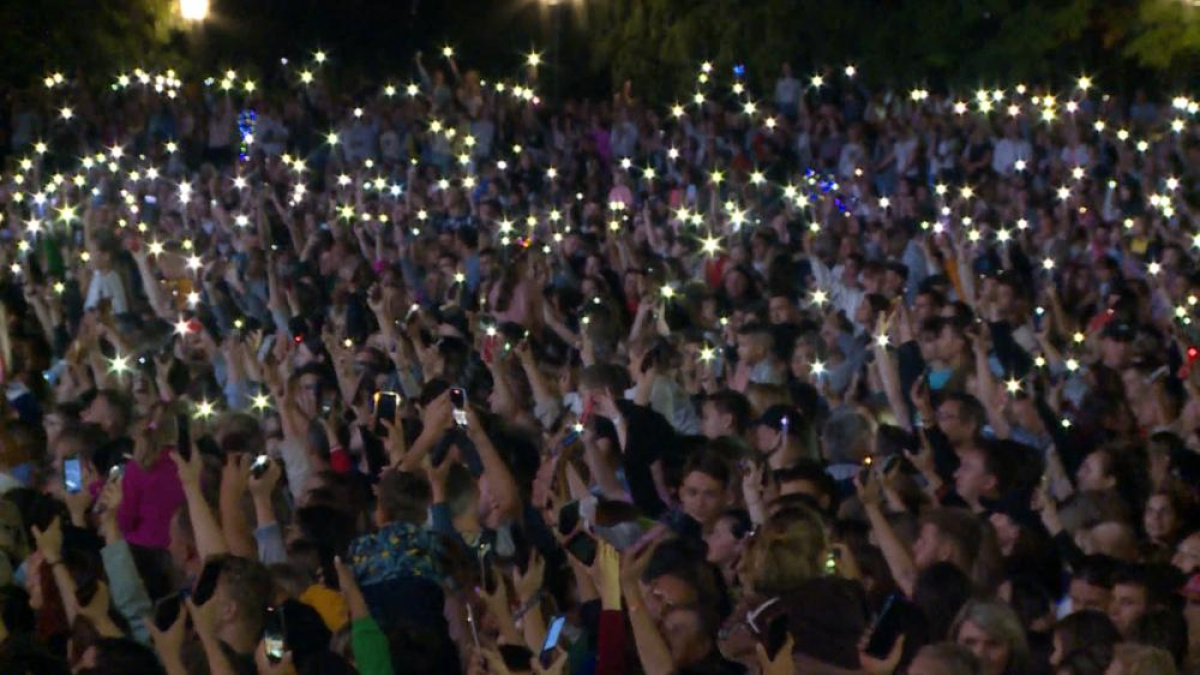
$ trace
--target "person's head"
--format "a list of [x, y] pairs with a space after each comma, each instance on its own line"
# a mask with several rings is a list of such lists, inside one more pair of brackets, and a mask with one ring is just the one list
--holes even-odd
[[707, 560], [723, 569], [728, 569], [736, 564], [742, 553], [746, 537], [752, 529], [752, 523], [748, 513], [741, 509], [729, 509], [722, 513], [717, 519], [711, 530], [704, 536], [708, 549]]
[[1140, 644], [1162, 648], [1172, 656], [1177, 666], [1182, 667], [1187, 657], [1189, 649], [1189, 629], [1188, 622], [1180, 612], [1164, 609], [1154, 609], [1141, 616], [1133, 626], [1128, 637], [1130, 641]]
[[952, 642], [942, 642], [924, 646], [917, 653], [907, 670], [908, 675], [982, 675], [980, 660], [971, 649]]
[[828, 544], [824, 525], [816, 512], [808, 507], [794, 505], [770, 516], [747, 548], [739, 571], [743, 584], [754, 591], [768, 597], [783, 595], [797, 588], [805, 581], [824, 573], [823, 560]]
[[704, 452], [690, 458], [684, 468], [682, 481], [679, 491], [679, 496], [683, 511], [698, 522], [706, 532], [712, 527], [729, 502], [731, 473], [730, 468], [725, 459], [712, 452]]
[[1113, 645], [1088, 645], [1069, 653], [1056, 664], [1051, 664], [1055, 666], [1054, 675], [1104, 675], [1112, 661]]
[[965, 333], [960, 324], [955, 321], [946, 321], [941, 323], [941, 331], [938, 336], [936, 346], [937, 358], [944, 362], [952, 362], [963, 354], [968, 344]]
[[1172, 491], [1160, 490], [1150, 495], [1146, 502], [1143, 517], [1143, 526], [1147, 537], [1153, 542], [1164, 543], [1173, 541], [1182, 522], [1182, 500], [1178, 494]]
[[667, 609], [663, 616], [661, 625], [663, 638], [666, 640], [674, 665], [684, 673], [691, 666], [701, 663], [714, 650], [717, 622], [717, 618], [711, 608], [704, 608], [697, 603]]
[[790, 295], [785, 293], [776, 293], [771, 295], [768, 301], [768, 312], [770, 323], [774, 325], [785, 325], [798, 323], [798, 315], [796, 303]]
[[1072, 611], [1093, 610], [1106, 613], [1110, 605], [1113, 580], [1116, 570], [1116, 561], [1106, 556], [1092, 555], [1086, 557], [1077, 565], [1071, 578], [1068, 590]]
[[715, 439], [724, 436], [743, 436], [750, 423], [751, 415], [750, 404], [744, 395], [738, 392], [726, 389], [705, 398], [701, 408], [701, 429], [706, 438]]
[[938, 290], [932, 287], [923, 288], [917, 293], [912, 310], [916, 325], [922, 325], [926, 320], [938, 317], [946, 302], [946, 297]]
[[975, 559], [979, 552], [984, 534], [982, 524], [976, 516], [966, 509], [946, 508], [939, 508], [926, 513], [921, 520], [918, 537], [913, 546], [913, 559], [918, 569], [925, 569], [938, 562], [951, 562], [967, 573], [971, 573]]
[[1076, 478], [1080, 490], [1099, 491], [1113, 489], [1117, 484], [1117, 478], [1113, 472], [1114, 461], [1109, 449], [1099, 448], [1088, 454], [1077, 471]]
[[711, 607], [727, 608], [729, 598], [723, 593], [717, 568], [705, 561], [705, 544], [696, 538], [678, 537], [664, 541], [655, 548], [640, 579], [649, 612], [657, 621], [661, 621], [669, 609], [694, 604]]
[[1147, 612], [1151, 605], [1149, 580], [1146, 569], [1136, 564], [1119, 567], [1114, 576], [1108, 611], [1109, 616], [1122, 635], [1128, 637], [1135, 623]]
[[1110, 649], [1121, 639], [1119, 631], [1106, 613], [1091, 609], [1087, 609], [1074, 612], [1058, 621], [1053, 630], [1052, 639], [1053, 650], [1050, 656], [1050, 665], [1057, 666], [1069, 655], [1088, 646], [1100, 646]]
[[82, 422], [99, 425], [110, 439], [124, 434], [130, 420], [132, 404], [124, 394], [118, 391], [109, 389], [103, 389], [98, 391], [92, 401], [82, 412], [81, 417]]
[[215, 593], [209, 602], [216, 602], [216, 622], [219, 627], [219, 637], [240, 652], [249, 651], [239, 648], [247, 643], [256, 644], [272, 595], [272, 586], [269, 570], [259, 562], [230, 554], [223, 554], [209, 557], [204, 565], [217, 565], [220, 571]]
[[976, 443], [961, 449], [959, 454], [960, 464], [954, 473], [955, 489], [968, 504], [977, 504], [981, 498], [995, 499], [999, 497], [1004, 487], [1001, 475], [1004, 470], [1006, 458], [1000, 457], [998, 452], [987, 443]]
[[395, 523], [423, 524], [428, 516], [428, 509], [432, 501], [432, 492], [428, 480], [421, 474], [403, 471], [387, 471], [381, 477], [376, 487], [377, 502], [374, 517], [378, 526]]
[[623, 368], [619, 366], [604, 364], [597, 364], [583, 369], [580, 374], [579, 386], [580, 394], [586, 399], [599, 395], [612, 395], [615, 399], [619, 398], [624, 389], [624, 382], [626, 375]]
[[871, 420], [857, 410], [841, 409], [833, 412], [822, 428], [822, 444], [827, 460], [835, 464], [861, 464], [872, 448], [875, 435]]
[[950, 630], [963, 607], [974, 596], [974, 585], [968, 575], [953, 563], [947, 562], [938, 562], [923, 570], [918, 574], [913, 590], [912, 601], [921, 611], [928, 627], [928, 634], [932, 640], [943, 640], [949, 637]]
[[936, 411], [938, 426], [953, 446], [960, 448], [974, 441], [986, 423], [986, 411], [978, 399], [967, 394], [953, 393], [946, 396]]
[[768, 328], [760, 324], [749, 324], [740, 330], [738, 336], [738, 358], [751, 366], [756, 365], [769, 357], [774, 346], [774, 340]]
[[1004, 603], [997, 601], [972, 601], [964, 607], [952, 629], [952, 638], [959, 644], [969, 649], [980, 659], [983, 675], [999, 675], [1025, 673], [1028, 666], [1030, 654], [1024, 630], [1015, 612]]
[[837, 487], [835, 482], [820, 463], [815, 460], [804, 458], [786, 468], [774, 472], [773, 476], [778, 487], [780, 498], [796, 494], [806, 495], [823, 510], [828, 511], [833, 508], [837, 497]]
[[1187, 575], [1200, 571], [1200, 530], [1196, 530], [1184, 538], [1177, 544], [1175, 552], [1171, 562], [1177, 569]]
[[783, 451], [787, 454], [789, 444], [795, 444], [799, 439], [809, 436], [809, 424], [807, 418], [794, 406], [783, 404], [776, 404], [765, 408], [756, 423], [753, 436], [753, 442], [757, 450], [764, 455], [771, 456]]
[[1114, 648], [1113, 660], [1104, 675], [1175, 675], [1178, 671], [1171, 655], [1165, 649], [1132, 643], [1121, 643]]

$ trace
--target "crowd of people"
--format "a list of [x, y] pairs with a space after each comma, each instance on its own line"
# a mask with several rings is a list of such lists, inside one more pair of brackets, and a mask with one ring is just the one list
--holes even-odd
[[545, 101], [534, 61], [514, 79], [487, 80], [446, 54], [415, 59], [413, 82], [344, 89], [321, 69], [325, 55], [257, 81], [233, 69], [200, 82], [138, 70], [97, 86], [81, 74], [12, 93], [0, 118], [3, 145], [0, 348], [6, 390], [0, 434], [0, 673], [625, 675], [709, 674], [1130, 675], [1200, 672], [1200, 379], [1196, 325], [1200, 134], [1187, 96], [1107, 95], [1083, 77], [1068, 91], [1049, 92], [1030, 83], [970, 92], [876, 90], [840, 69], [800, 80], [785, 63], [771, 89], [756, 93], [743, 72], [698, 65], [696, 89], [671, 106], [647, 104], [632, 81], [607, 101]]

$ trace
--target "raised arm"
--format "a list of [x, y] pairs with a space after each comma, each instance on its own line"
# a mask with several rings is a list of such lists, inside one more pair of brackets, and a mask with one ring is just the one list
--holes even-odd
[[201, 476], [203, 461], [198, 451], [193, 447], [186, 460], [176, 451], [172, 453], [184, 491], [190, 520], [192, 525], [199, 557], [204, 560], [212, 556], [229, 552], [229, 547], [219, 524], [201, 489]]

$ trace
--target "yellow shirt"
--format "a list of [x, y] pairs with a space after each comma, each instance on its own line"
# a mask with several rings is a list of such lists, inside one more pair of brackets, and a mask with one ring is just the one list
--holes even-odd
[[340, 593], [319, 584], [313, 584], [300, 597], [300, 601], [311, 606], [315, 609], [331, 632], [337, 633], [348, 620], [348, 610], [343, 597]]

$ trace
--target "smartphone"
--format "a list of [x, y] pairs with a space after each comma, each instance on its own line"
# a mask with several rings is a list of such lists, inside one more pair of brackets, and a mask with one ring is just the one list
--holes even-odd
[[905, 623], [907, 619], [906, 602], [900, 594], [893, 592], [888, 598], [876, 619], [869, 639], [865, 649], [866, 654], [879, 659], [886, 659], [891, 651], [895, 643], [903, 633]]
[[268, 356], [273, 353], [276, 340], [276, 336], [273, 334], [265, 336], [256, 354], [257, 360], [261, 363], [267, 363]]
[[158, 600], [155, 604], [154, 609], [153, 620], [155, 625], [159, 631], [168, 631], [178, 618], [182, 607], [182, 596], [178, 593], [174, 593]]
[[586, 566], [592, 565], [595, 559], [597, 552], [597, 546], [596, 542], [592, 536], [584, 532], [579, 532], [566, 543], [566, 549], [570, 554]]
[[864, 486], [870, 482], [873, 472], [873, 458], [869, 456], [865, 458], [862, 468], [859, 470], [859, 476], [861, 481]]
[[108, 482], [119, 482], [123, 477], [126, 464], [130, 457], [126, 455], [120, 455], [114, 462], [109, 469], [108, 478]]
[[69, 494], [77, 494], [83, 489], [81, 459], [77, 456], [63, 459], [63, 479], [66, 490]]
[[472, 604], [469, 602], [466, 603], [467, 617], [467, 621], [470, 629], [473, 642], [476, 650], [479, 650], [481, 646], [477, 623]]
[[397, 392], [387, 391], [376, 392], [374, 396], [374, 408], [377, 419], [385, 419], [391, 422], [395, 421], [398, 406], [400, 402], [400, 396]]
[[262, 477], [270, 467], [271, 459], [269, 455], [265, 454], [262, 454], [257, 456], [250, 468], [250, 472], [251, 476], [257, 479]]
[[190, 432], [190, 420], [188, 414], [178, 414], [176, 418], [177, 429], [176, 450], [180, 457], [186, 461], [190, 461], [192, 450], [192, 444]]
[[577, 529], [580, 518], [580, 503], [577, 501], [572, 501], [561, 507], [558, 516], [558, 529], [561, 536], [570, 536]]
[[565, 450], [580, 440], [582, 429], [580, 428], [574, 428], [566, 434], [565, 434], [560, 444], [560, 448]]
[[220, 564], [215, 562], [210, 561], [205, 563], [200, 576], [195, 585], [191, 597], [195, 605], [200, 606], [206, 604], [212, 597], [215, 592], [217, 583], [219, 579], [221, 568]]
[[565, 624], [565, 615], [557, 615], [551, 622], [547, 631], [546, 637], [541, 648], [539, 659], [543, 668], [548, 668], [554, 659], [563, 628]]
[[272, 663], [278, 663], [282, 660], [287, 649], [286, 628], [283, 610], [276, 608], [269, 608], [265, 620], [263, 638], [264, 649], [267, 659]]
[[458, 427], [465, 428], [468, 424], [467, 417], [465, 408], [467, 403], [467, 397], [464, 389], [458, 387], [450, 388], [450, 399], [454, 409], [453, 414], [454, 420]]
[[788, 623], [789, 617], [785, 612], [772, 618], [769, 622], [766, 628], [765, 634], [761, 636], [761, 640], [769, 658], [774, 659], [786, 643], [788, 638]]

